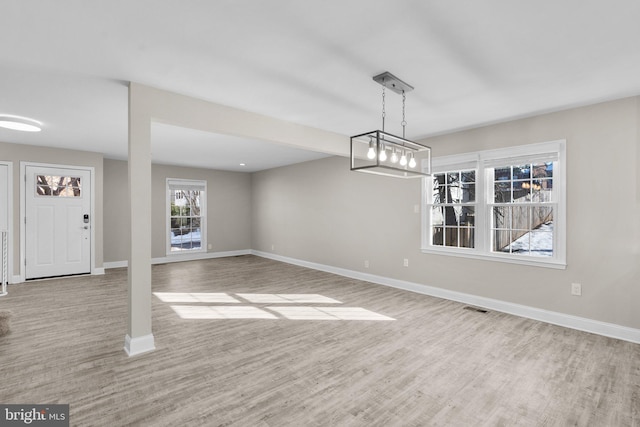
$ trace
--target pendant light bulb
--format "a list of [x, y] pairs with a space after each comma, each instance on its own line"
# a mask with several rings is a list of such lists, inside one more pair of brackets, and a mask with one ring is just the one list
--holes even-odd
[[399, 162], [401, 166], [406, 166], [408, 161], [407, 162], [407, 158], [406, 153], [403, 152]]
[[369, 148], [367, 154], [367, 158], [371, 160], [375, 159], [376, 155], [376, 153], [373, 142], [371, 141], [369, 144]]
[[392, 152], [391, 159], [390, 159], [392, 163], [397, 163], [399, 159], [398, 158], [397, 151], [396, 153], [395, 147]]
[[413, 154], [412, 152], [410, 155], [410, 158], [408, 164], [410, 168], [415, 168], [417, 164]]
[[388, 157], [384, 145], [381, 145], [379, 156], [379, 160], [384, 162], [385, 161], [386, 161]]

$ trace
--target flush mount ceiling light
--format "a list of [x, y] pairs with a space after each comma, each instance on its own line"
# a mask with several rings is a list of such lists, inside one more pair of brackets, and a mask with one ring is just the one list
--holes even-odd
[[37, 132], [41, 131], [42, 123], [38, 121], [28, 118], [19, 116], [9, 115], [0, 115], [0, 127], [9, 129], [13, 130], [29, 132]]
[[[415, 178], [431, 175], [431, 149], [426, 145], [406, 139], [405, 134], [406, 123], [405, 114], [406, 93], [414, 89], [414, 88], [388, 72], [373, 76], [373, 80], [382, 85], [382, 130], [376, 130], [351, 137], [351, 170], [387, 176], [406, 178]], [[402, 95], [402, 137], [385, 132], [385, 97], [387, 88], [398, 94]]]

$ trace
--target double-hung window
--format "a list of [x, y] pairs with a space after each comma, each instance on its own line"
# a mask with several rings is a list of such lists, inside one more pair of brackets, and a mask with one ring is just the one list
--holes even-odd
[[425, 179], [423, 188], [427, 208], [423, 220], [423, 252], [446, 254], [465, 257], [490, 259], [508, 262], [564, 268], [566, 228], [565, 217], [565, 141], [557, 141], [548, 143], [536, 144], [443, 157], [433, 159], [433, 175]]
[[184, 251], [195, 252], [206, 252], [206, 181], [175, 179], [167, 179], [167, 254], [184, 253]]

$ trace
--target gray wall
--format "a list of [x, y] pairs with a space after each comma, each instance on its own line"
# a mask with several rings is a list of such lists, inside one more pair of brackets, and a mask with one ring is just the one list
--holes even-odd
[[101, 154], [90, 152], [42, 147], [19, 144], [0, 143], [0, 160], [13, 162], [13, 254], [13, 275], [19, 275], [20, 247], [20, 161], [26, 161], [36, 163], [43, 163], [76, 166], [93, 167], [95, 171], [95, 194], [93, 195], [95, 203], [95, 212], [96, 216], [93, 221], [93, 225], [96, 239], [95, 246], [95, 266], [100, 269], [103, 265], [103, 162], [103, 158]]
[[[250, 225], [251, 205], [251, 179], [250, 174], [162, 165], [152, 165], [152, 258], [166, 257], [166, 178], [194, 179], [207, 181], [207, 241], [213, 248], [207, 252], [216, 252], [251, 249], [251, 229]], [[120, 262], [128, 259], [129, 243], [126, 237], [129, 224], [127, 174], [127, 161], [104, 159], [105, 180], [110, 189], [105, 192], [105, 228], [107, 232], [105, 236], [105, 262]]]
[[[253, 188], [252, 245], [254, 249], [294, 258], [379, 275], [640, 329], [640, 315], [636, 305], [640, 298], [639, 276], [640, 216], [638, 190], [639, 98], [629, 98], [490, 126], [428, 139], [435, 156], [563, 139], [567, 139], [567, 269], [561, 270], [420, 253], [421, 217], [413, 211], [415, 205], [421, 203], [421, 185], [419, 181], [394, 179], [350, 172], [347, 159], [335, 157], [256, 173], [252, 176]], [[571, 282], [583, 283], [582, 297], [570, 296]], [[409, 267], [402, 267], [403, 258], [409, 258]], [[370, 268], [364, 269], [364, 260], [370, 260]]]
[[253, 242], [253, 249], [343, 268], [363, 270], [364, 260], [370, 260], [370, 268], [365, 272], [395, 277], [402, 273], [402, 260], [407, 257], [416, 261], [420, 253], [420, 215], [413, 212], [414, 205], [420, 203], [421, 180], [403, 180], [349, 172], [349, 159], [341, 157], [332, 157], [253, 174]]
[[127, 161], [104, 159], [104, 177], [106, 184], [104, 194], [104, 222], [105, 226], [104, 243], [104, 258], [105, 262], [112, 262], [129, 260], [129, 239], [127, 238], [129, 231], [129, 222], [128, 173]]

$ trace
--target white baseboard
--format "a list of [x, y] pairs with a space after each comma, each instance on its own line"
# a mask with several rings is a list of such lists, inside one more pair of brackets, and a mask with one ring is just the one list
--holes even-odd
[[356, 279], [454, 301], [544, 322], [556, 325], [640, 344], [640, 329], [633, 328], [571, 315], [503, 301], [416, 283], [330, 266], [287, 257], [266, 252], [254, 250], [250, 252], [257, 256]]
[[91, 274], [94, 275], [104, 275], [105, 273], [105, 269], [104, 267], [102, 268], [94, 268]]
[[128, 261], [124, 260], [125, 261], [105, 262], [103, 264], [105, 270], [110, 269], [127, 267], [128, 265]]
[[11, 281], [10, 284], [18, 284], [23, 282], [24, 281], [21, 275], [14, 275], [11, 277]]
[[217, 252], [213, 252], [185, 254], [179, 253], [181, 254], [171, 255], [164, 257], [152, 258], [152, 264], [159, 264], [177, 262], [188, 261], [217, 258], [247, 255], [251, 254], [252, 252], [249, 248], [244, 250], [227, 251]]
[[[243, 250], [200, 253], [180, 254], [163, 257], [152, 258], [151, 263], [154, 264], [160, 264], [178, 262], [226, 257], [239, 256], [252, 254], [252, 250], [248, 249]], [[107, 262], [103, 264], [105, 269], [128, 267], [128, 260], [123, 261]]]
[[125, 344], [124, 349], [129, 357], [137, 355], [155, 350], [154, 335], [150, 334], [139, 337], [132, 338], [127, 334], [125, 337]]

